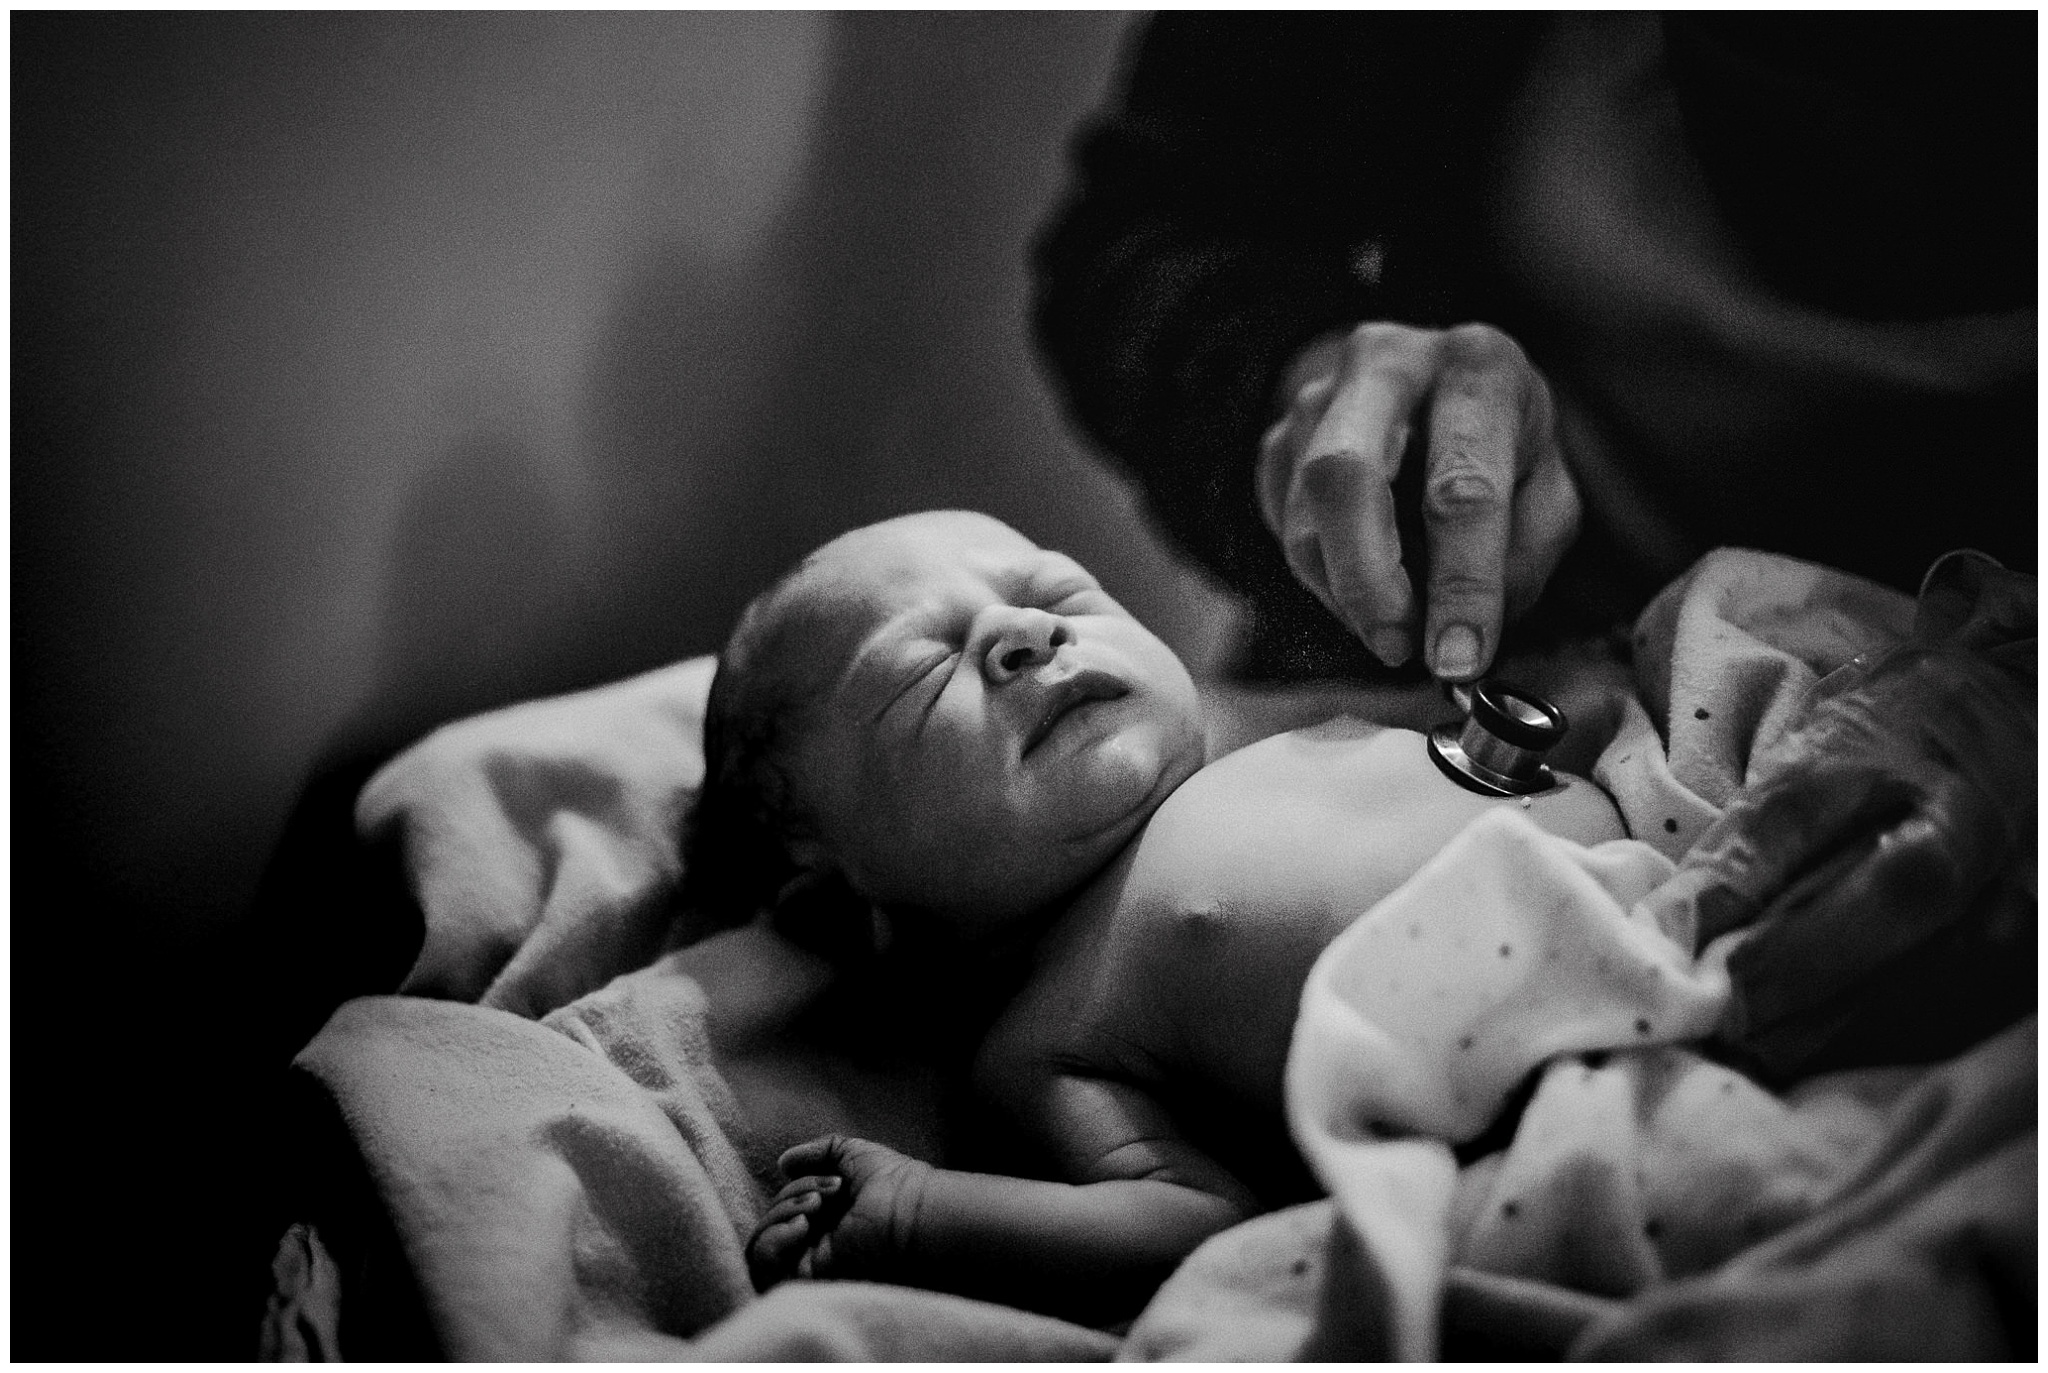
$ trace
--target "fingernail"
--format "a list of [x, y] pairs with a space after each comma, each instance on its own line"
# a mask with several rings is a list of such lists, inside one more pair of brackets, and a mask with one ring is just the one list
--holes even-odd
[[822, 1179], [819, 1184], [819, 1190], [823, 1192], [832, 1192], [839, 1189], [842, 1179], [836, 1176], [829, 1176]]
[[1463, 678], [1471, 676], [1478, 670], [1480, 645], [1477, 633], [1471, 626], [1461, 623], [1446, 626], [1437, 637], [1433, 659], [1433, 672], [1440, 677]]
[[1372, 652], [1388, 667], [1398, 666], [1406, 661], [1410, 655], [1408, 636], [1400, 629], [1382, 629], [1371, 633], [1367, 642]]

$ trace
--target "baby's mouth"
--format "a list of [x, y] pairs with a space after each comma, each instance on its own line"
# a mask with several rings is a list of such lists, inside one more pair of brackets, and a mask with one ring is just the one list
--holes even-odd
[[1026, 735], [1020, 757], [1027, 757], [1047, 738], [1066, 715], [1091, 702], [1114, 700], [1129, 694], [1129, 686], [1112, 674], [1096, 668], [1083, 668], [1047, 687], [1033, 726]]

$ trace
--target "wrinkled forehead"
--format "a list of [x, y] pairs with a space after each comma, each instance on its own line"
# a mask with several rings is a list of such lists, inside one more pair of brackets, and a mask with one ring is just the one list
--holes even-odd
[[835, 682], [868, 637], [889, 620], [967, 580], [999, 577], [1038, 549], [1028, 539], [995, 519], [963, 512], [937, 512], [903, 517], [858, 529], [831, 541], [808, 557], [782, 587], [772, 611], [774, 623], [762, 646], [760, 666], [783, 676], [786, 683], [806, 697], [824, 691]]
[[828, 543], [806, 560], [800, 579], [829, 615], [846, 622], [856, 634], [869, 630], [894, 614], [969, 580], [999, 578], [1035, 551], [1037, 546], [998, 520], [965, 512], [935, 512], [907, 516], [858, 529]]

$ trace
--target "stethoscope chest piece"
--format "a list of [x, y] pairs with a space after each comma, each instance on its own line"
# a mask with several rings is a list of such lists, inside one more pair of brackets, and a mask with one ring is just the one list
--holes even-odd
[[1455, 694], [1468, 711], [1467, 719], [1438, 726], [1428, 734], [1428, 752], [1440, 769], [1461, 787], [1489, 796], [1523, 796], [1545, 792], [1558, 784], [1554, 773], [1542, 760], [1565, 735], [1569, 724], [1562, 711], [1536, 694], [1487, 678], [1471, 689], [1469, 704], [1461, 690]]

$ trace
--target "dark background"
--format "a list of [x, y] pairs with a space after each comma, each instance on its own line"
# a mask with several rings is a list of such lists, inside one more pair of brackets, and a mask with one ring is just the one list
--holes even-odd
[[897, 511], [945, 504], [984, 508], [1078, 557], [1191, 660], [1214, 658], [1228, 607], [1138, 529], [1130, 499], [1066, 430], [1029, 354], [1026, 240], [1060, 193], [1064, 141], [1113, 76], [1126, 19], [1115, 14], [155, 15], [13, 16], [13, 510], [12, 1355], [28, 1360], [252, 1358], [284, 1190], [304, 1164], [277, 1108], [276, 1071], [364, 969], [346, 902], [251, 909], [265, 863], [309, 777], [464, 712], [596, 682], [716, 646], [737, 607], [775, 571], [831, 532]]

